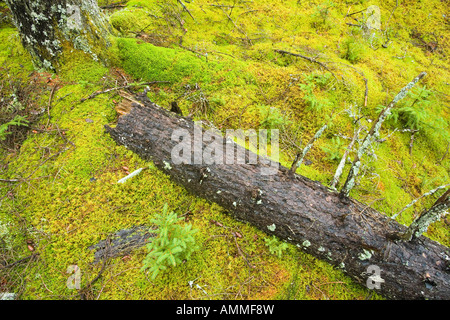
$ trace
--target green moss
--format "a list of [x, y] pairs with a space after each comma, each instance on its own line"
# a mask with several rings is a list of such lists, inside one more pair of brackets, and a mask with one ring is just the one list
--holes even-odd
[[[3, 200], [0, 215], [2, 223], [11, 225], [13, 244], [18, 246], [18, 256], [27, 255], [26, 238], [32, 237], [40, 254], [40, 262], [27, 265], [23, 299], [79, 298], [74, 292], [66, 287], [68, 266], [77, 264], [82, 272], [82, 286], [98, 275], [102, 264], [92, 264], [93, 254], [89, 247], [117, 230], [138, 225], [149, 225], [152, 217], [168, 202], [170, 210], [182, 216], [198, 230], [196, 241], [202, 248], [193, 254], [190, 261], [162, 273], [154, 280], [140, 270], [147, 251], [143, 248], [111, 260], [102, 277], [93, 287], [92, 298], [105, 299], [365, 299], [370, 292], [325, 262], [320, 261], [290, 245], [280, 258], [271, 254], [265, 245], [266, 234], [247, 224], [235, 221], [219, 206], [194, 197], [153, 166], [114, 142], [103, 130], [105, 124], [113, 125], [117, 118], [113, 100], [120, 99], [110, 93], [80, 102], [94, 91], [116, 86], [108, 68], [92, 60], [90, 56], [68, 53], [58, 75], [61, 82], [53, 98], [49, 131], [41, 131], [29, 136], [18, 153], [7, 155], [8, 168], [1, 172], [1, 178], [33, 176], [27, 182], [1, 189], [0, 196], [14, 192]], [[271, 1], [255, 1], [245, 7], [235, 6], [231, 16], [236, 25], [217, 7], [195, 2], [185, 2], [196, 21], [180, 7], [168, 7], [167, 3], [148, 1], [128, 1], [127, 9], [113, 13], [110, 20], [123, 36], [132, 36], [148, 25], [139, 39], [114, 38], [107, 58], [118, 68], [122, 68], [137, 81], [167, 81], [171, 83], [152, 87], [148, 97], [164, 107], [176, 99], [186, 115], [196, 110], [200, 91], [210, 104], [210, 112], [195, 117], [206, 118], [220, 129], [274, 127], [280, 126], [291, 139], [304, 146], [320, 127], [334, 115], [326, 134], [317, 141], [306, 157], [313, 162], [299, 168], [298, 173], [328, 185], [338, 164], [326, 158], [337, 151], [330, 147], [335, 135], [351, 137], [356, 126], [345, 110], [361, 108], [362, 123], [369, 127], [369, 120], [377, 118], [377, 106], [387, 104], [400, 88], [425, 69], [429, 74], [422, 83], [437, 94], [428, 111], [443, 119], [450, 118], [445, 96], [448, 80], [448, 61], [443, 58], [449, 49], [443, 44], [435, 54], [413, 45], [412, 29], [422, 32], [424, 41], [431, 41], [433, 31], [438, 35], [445, 31], [440, 1], [402, 2], [389, 22], [390, 45], [386, 48], [381, 47], [363, 32], [346, 26], [347, 5], [328, 2], [328, 6], [304, 3]], [[373, 146], [377, 158], [364, 156], [363, 175], [351, 195], [392, 217], [414, 198], [450, 180], [450, 156], [437, 165], [447, 149], [441, 132], [449, 133], [448, 123], [438, 131], [426, 126], [415, 137], [413, 149], [409, 155], [410, 133], [397, 131], [384, 142]], [[9, 64], [11, 76], [27, 76], [33, 67], [13, 29], [0, 29], [0, 62]], [[444, 221], [430, 226], [427, 236], [448, 245], [449, 227]], [[432, 205], [431, 197], [404, 212], [397, 220], [407, 226], [423, 208]], [[327, 101], [327, 107], [312, 113], [300, 85], [314, 85], [310, 93], [319, 101]], [[285, 139], [279, 161], [289, 168], [298, 149]], [[334, 74], [307, 60], [275, 53], [274, 48], [299, 53], [325, 63]], [[396, 1], [379, 2], [384, 27]], [[124, 184], [116, 183], [128, 173], [143, 167], [150, 167]], [[392, 120], [383, 125], [381, 137], [387, 137], [397, 126]], [[23, 221], [14, 219], [10, 212], [18, 212], [30, 228], [25, 236], [22, 231]], [[351, 12], [362, 10], [368, 5], [363, 1], [352, 2]], [[277, 111], [264, 123], [260, 108]], [[367, 106], [363, 107], [365, 85], [362, 74], [368, 81], [369, 94]], [[39, 102], [46, 108], [49, 92]], [[341, 154], [349, 140], [342, 138]], [[153, 18], [164, 12], [169, 13], [162, 19]], [[385, 40], [380, 31], [375, 41]], [[57, 126], [64, 134], [65, 139], [55, 130]], [[350, 167], [347, 163], [341, 182]], [[236, 238], [232, 232], [238, 232], [243, 238]], [[40, 124], [48, 125], [46, 116]]]
[[33, 69], [33, 65], [30, 58], [29, 54], [24, 50], [20, 43], [20, 38], [18, 34], [16, 29], [12, 28], [2, 28], [0, 34], [0, 65], [6, 65], [11, 68], [11, 73], [14, 74], [21, 73], [21, 70], [28, 72], [31, 72]]
[[132, 8], [130, 7], [123, 10], [115, 12], [110, 16], [109, 20], [112, 26], [123, 35], [127, 35], [131, 33], [138, 33], [146, 30], [144, 29], [150, 25], [151, 25], [152, 19], [149, 15], [149, 13], [147, 10], [139, 8]]

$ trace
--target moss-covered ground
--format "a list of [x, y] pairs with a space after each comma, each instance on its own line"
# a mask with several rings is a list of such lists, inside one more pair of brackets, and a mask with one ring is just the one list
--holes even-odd
[[[109, 56], [110, 65], [106, 66], [82, 54], [67, 54], [58, 74], [48, 74], [35, 70], [13, 27], [4, 24], [0, 30], [0, 63], [6, 71], [0, 75], [3, 84], [14, 78], [24, 78], [24, 86], [31, 76], [42, 78], [44, 90], [35, 103], [45, 109], [51, 106], [32, 127], [20, 149], [2, 149], [0, 168], [0, 181], [0, 239], [2, 262], [11, 263], [35, 253], [33, 258], [0, 272], [0, 291], [18, 292], [21, 299], [79, 299], [78, 292], [67, 287], [69, 265], [77, 265], [81, 271], [81, 286], [85, 287], [102, 270], [102, 263], [94, 264], [91, 246], [118, 230], [140, 225], [149, 225], [151, 217], [161, 212], [165, 204], [197, 228], [196, 241], [201, 248], [186, 262], [163, 272], [154, 280], [140, 270], [146, 254], [145, 247], [109, 261], [98, 280], [90, 288], [86, 296], [95, 299], [379, 299], [377, 295], [351, 280], [341, 272], [290, 245], [280, 256], [272, 254], [265, 244], [266, 234], [245, 223], [235, 221], [219, 206], [194, 197], [155, 168], [112, 140], [104, 130], [106, 124], [114, 126], [118, 117], [115, 107], [122, 98], [113, 92], [80, 102], [95, 91], [115, 87], [127, 81], [168, 81], [151, 87], [148, 97], [164, 108], [176, 100], [184, 113], [208, 121], [219, 129], [277, 128], [281, 130], [281, 163], [289, 167], [299, 147], [304, 145], [324, 123], [331, 125], [307, 155], [309, 161], [298, 169], [298, 173], [328, 185], [357, 126], [351, 114], [367, 127], [398, 91], [422, 71], [428, 74], [383, 125], [380, 140], [363, 160], [363, 171], [351, 196], [390, 216], [427, 191], [450, 182], [450, 156], [447, 152], [450, 139], [448, 19], [444, 2], [437, 0], [411, 1], [234, 1], [184, 0], [188, 12], [176, 1], [129, 1], [124, 8], [105, 11], [114, 30]], [[407, 225], [425, 208], [431, 206], [436, 197], [427, 197], [399, 215], [396, 220]], [[426, 235], [448, 246], [450, 230], [447, 219], [431, 225]], [[381, 30], [364, 28], [366, 18], [362, 14], [370, 4], [381, 8]], [[129, 172], [142, 167], [150, 168], [123, 184], [116, 183]], [[283, 50], [312, 58], [320, 64], [298, 57], [280, 54], [274, 50]], [[411, 141], [411, 132], [403, 129], [419, 130]], [[365, 78], [369, 94], [365, 105]], [[3, 95], [13, 94], [2, 87]], [[347, 163], [342, 180], [350, 168]]]

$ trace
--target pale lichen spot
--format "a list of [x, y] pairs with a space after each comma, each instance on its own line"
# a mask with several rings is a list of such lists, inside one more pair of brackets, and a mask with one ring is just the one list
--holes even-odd
[[165, 164], [164, 169], [167, 170], [171, 170], [172, 168], [172, 167], [169, 162], [164, 161], [164, 166]]
[[304, 240], [302, 244], [304, 247], [309, 247], [311, 245], [310, 241], [306, 240]]
[[267, 226], [268, 230], [273, 232], [274, 230], [275, 232], [276, 226], [275, 224], [274, 224]]
[[359, 259], [362, 260], [367, 260], [371, 258], [373, 252], [369, 250], [363, 249], [363, 252], [359, 254]]

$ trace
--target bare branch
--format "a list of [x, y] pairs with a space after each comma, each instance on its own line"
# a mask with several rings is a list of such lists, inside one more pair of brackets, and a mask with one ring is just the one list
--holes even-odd
[[374, 141], [379, 135], [380, 129], [382, 124], [387, 117], [391, 112], [392, 108], [402, 99], [403, 99], [411, 88], [421, 79], [426, 75], [426, 72], [422, 72], [403, 88], [400, 91], [389, 104], [386, 108], [382, 110], [377, 120], [373, 124], [368, 134], [367, 134], [358, 150], [351, 168], [346, 181], [341, 191], [342, 196], [348, 197], [350, 191], [354, 186], [356, 177], [358, 174], [361, 164], [361, 160], [362, 156], [366, 153], [366, 151]]
[[304, 149], [303, 149], [302, 153], [297, 154], [297, 155], [290, 169], [291, 173], [295, 173], [302, 163], [304, 158], [313, 145], [315, 141], [319, 138], [328, 126], [329, 125], [325, 125], [321, 127], [311, 139]]
[[426, 232], [430, 224], [440, 220], [447, 212], [450, 207], [450, 189], [448, 189], [435, 203], [431, 208], [422, 214], [412, 222], [408, 229], [402, 237], [405, 240], [409, 241], [420, 236], [425, 232]]
[[433, 194], [442, 189], [446, 188], [450, 186], [450, 184], [446, 184], [438, 187], [434, 189], [429, 191], [430, 192], [425, 193], [419, 197], [415, 199], [406, 206], [390, 218], [395, 219], [402, 213], [407, 209], [416, 203], [416, 202], [425, 197]]

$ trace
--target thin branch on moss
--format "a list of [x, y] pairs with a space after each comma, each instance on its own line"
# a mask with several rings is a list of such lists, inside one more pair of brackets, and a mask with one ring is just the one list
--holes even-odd
[[285, 55], [285, 54], [294, 56], [299, 57], [301, 58], [317, 64], [332, 74], [335, 79], [338, 80], [335, 74], [330, 70], [328, 66], [323, 63], [319, 61], [314, 58], [306, 56], [300, 54], [294, 53], [288, 51], [276, 49], [274, 49], [274, 51], [283, 55]]
[[99, 95], [104, 94], [109, 92], [114, 91], [140, 86], [145, 86], [157, 84], [162, 83], [169, 83], [169, 81], [154, 81], [150, 82], [145, 82], [141, 83], [133, 84], [117, 87], [107, 89], [107, 90], [96, 92], [92, 94], [86, 98], [82, 98], [79, 102], [83, 102], [87, 100], [92, 99], [98, 96]]
[[[355, 67], [345, 63], [340, 62], [336, 62], [343, 65], [352, 69], [362, 77], [365, 84], [364, 104], [364, 107], [367, 107], [368, 101], [368, 91], [369, 93], [368, 84], [368, 80], [365, 75], [364, 72], [361, 71], [356, 68]], [[331, 62], [334, 63], [336, 63], [335, 62]]]
[[449, 151], [450, 147], [450, 141], [447, 146], [447, 147], [446, 151], [442, 157], [439, 161], [438, 164], [440, 164], [444, 159], [447, 155]]
[[413, 205], [418, 201], [423, 198], [431, 195], [442, 189], [446, 188], [450, 186], [450, 184], [446, 184], [438, 187], [434, 189], [429, 191], [430, 192], [425, 193], [419, 197], [415, 199], [406, 206], [390, 218], [395, 219], [400, 215], [406, 210]]
[[402, 237], [405, 240], [409, 241], [413, 239], [418, 237], [427, 231], [428, 227], [433, 223], [439, 221], [447, 212], [450, 207], [450, 189], [448, 189], [435, 203], [431, 208], [426, 211], [413, 221], [406, 231]]
[[418, 131], [419, 133], [419, 130], [412, 130], [411, 133], [412, 131], [410, 139], [409, 151], [409, 155], [412, 155], [412, 151], [414, 140], [415, 135]]
[[100, 6], [101, 9], [110, 9], [121, 8], [126, 7], [126, 2], [128, 1], [121, 1], [123, 2], [118, 2], [106, 5]]
[[12, 183], [21, 181], [22, 180], [16, 179], [0, 179], [0, 182]]
[[[59, 85], [55, 85], [52, 89], [49, 99], [47, 107], [48, 120], [50, 120], [50, 111], [54, 95], [58, 86]], [[48, 123], [47, 124], [48, 126]]]
[[356, 131], [342, 158], [337, 168], [334, 176], [332, 181], [331, 188], [335, 190], [337, 183], [338, 183], [343, 170], [345, 165], [346, 160], [350, 152], [353, 148], [353, 146], [357, 140], [361, 131], [366, 128], [364, 127], [366, 126], [360, 126]]
[[210, 4], [207, 5], [209, 6], [223, 8], [236, 8], [234, 7], [240, 8], [244, 8], [243, 6], [227, 5]]
[[[99, 272], [96, 277], [91, 280], [85, 287], [78, 290], [78, 294], [80, 295], [81, 300], [87, 300], [87, 294], [91, 288], [98, 280], [102, 275], [106, 269], [107, 265], [108, 265], [110, 260], [106, 258], [104, 260], [103, 258], [102, 266]], [[109, 238], [104, 242], [106, 243], [105, 250], [105, 257], [107, 257], [111, 249], [111, 239]]]
[[39, 256], [39, 253], [34, 253], [26, 257], [20, 259], [14, 262], [7, 264], [5, 264], [1, 267], [4, 268], [10, 268], [27, 261], [36, 257], [37, 256]]
[[382, 46], [383, 48], [387, 48], [390, 42], [390, 40], [388, 32], [389, 24], [392, 17], [395, 11], [398, 7], [399, 5], [398, 0], [397, 0], [394, 8], [391, 12], [389, 17], [385, 25], [384, 35], [386, 36], [386, 40], [384, 44]]
[[311, 139], [303, 150], [302, 153], [298, 153], [290, 169], [291, 173], [295, 173], [296, 171], [301, 165], [304, 159], [304, 158], [308, 152], [312, 147], [314, 143], [322, 134], [328, 126], [326, 123], [325, 125], [321, 127]]
[[191, 17], [194, 21], [196, 21], [194, 17], [191, 13], [187, 8], [184, 3], [180, 0], [177, 0], [178, 4], [179, 2], [183, 8]]
[[368, 9], [366, 8], [364, 9], [363, 9], [359, 11], [354, 12], [349, 14], [348, 12], [345, 17], [348, 17], [362, 12]]
[[223, 12], [227, 17], [233, 24], [236, 29], [242, 34], [246, 37], [247, 41], [251, 44], [251, 39], [248, 38], [248, 36], [245, 31], [244, 31], [240, 28], [239, 28], [235, 22], [225, 10], [224, 8], [221, 8]]

